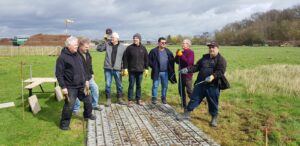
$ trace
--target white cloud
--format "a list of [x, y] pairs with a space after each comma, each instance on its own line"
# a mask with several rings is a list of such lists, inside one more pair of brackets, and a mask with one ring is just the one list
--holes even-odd
[[0, 3], [0, 37], [12, 37], [16, 35], [30, 35], [38, 33], [55, 34], [60, 34], [64, 32], [65, 27], [63, 21], [67, 18], [73, 19], [77, 22], [69, 25], [69, 30], [72, 35], [84, 35], [93, 38], [98, 38], [103, 36], [104, 30], [109, 27], [118, 32], [123, 39], [131, 39], [132, 35], [137, 32], [141, 33], [143, 38], [155, 40], [160, 36], [181, 34], [186, 35], [193, 35], [200, 34], [204, 32], [212, 32], [222, 27], [228, 23], [241, 20], [256, 12], [264, 12], [271, 9], [284, 9], [300, 3], [295, 0], [288, 0], [284, 1], [276, 0], [233, 0], [229, 1], [215, 0], [207, 0], [203, 1], [193, 0], [154, 0], [150, 1], [132, 0], [75, 0], [71, 1], [63, 0], [52, 0], [48, 1], [40, 0], [2, 0]]

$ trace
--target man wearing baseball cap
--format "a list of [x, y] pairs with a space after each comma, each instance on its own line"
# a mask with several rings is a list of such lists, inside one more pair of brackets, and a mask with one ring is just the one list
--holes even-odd
[[200, 105], [205, 96], [208, 102], [209, 113], [212, 117], [210, 124], [210, 126], [214, 127], [218, 126], [217, 125], [218, 106], [219, 102], [220, 88], [218, 82], [224, 75], [226, 68], [227, 63], [223, 56], [219, 52], [219, 46], [217, 42], [213, 41], [206, 44], [209, 50], [209, 54], [204, 54], [202, 58], [194, 65], [190, 67], [184, 68], [180, 70], [180, 73], [184, 74], [188, 73], [192, 73], [199, 72], [196, 80], [194, 84], [194, 89], [192, 93], [190, 102], [188, 104], [186, 111], [182, 114], [177, 117], [177, 120], [190, 119], [190, 112]]

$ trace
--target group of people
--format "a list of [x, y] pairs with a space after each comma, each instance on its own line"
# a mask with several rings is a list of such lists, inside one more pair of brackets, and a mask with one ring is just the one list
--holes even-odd
[[[177, 83], [175, 71], [175, 63], [179, 65], [179, 79], [178, 88], [182, 105], [184, 109], [184, 113], [177, 116], [177, 120], [190, 119], [190, 112], [194, 110], [201, 102], [204, 97], [208, 99], [209, 112], [212, 116], [211, 126], [217, 126], [218, 100], [220, 94], [219, 83], [219, 79], [224, 75], [226, 68], [226, 60], [220, 55], [218, 43], [214, 42], [207, 44], [209, 48], [209, 53], [204, 55], [194, 66], [194, 53], [191, 47], [192, 44], [190, 39], [184, 39], [182, 43], [182, 49], [177, 50], [175, 56], [166, 46], [167, 42], [165, 37], [158, 38], [158, 46], [152, 49], [148, 52], [144, 45], [141, 43], [142, 39], [141, 35], [137, 33], [132, 36], [133, 43], [127, 47], [119, 41], [119, 34], [113, 31], [107, 28], [103, 42], [97, 46], [96, 50], [100, 52], [105, 52], [104, 66], [106, 106], [110, 106], [112, 102], [111, 84], [114, 77], [117, 92], [116, 95], [118, 104], [127, 105], [131, 108], [135, 103], [142, 106], [146, 104], [142, 99], [142, 83], [143, 77], [149, 76], [149, 67], [151, 68], [152, 90], [152, 95], [151, 104], [158, 104], [158, 88], [161, 83], [161, 103], [166, 104], [167, 100], [168, 81], [173, 84]], [[92, 110], [102, 110], [98, 104], [99, 96], [99, 89], [95, 81], [92, 63], [92, 58], [89, 52], [90, 44], [90, 40], [86, 38], [78, 38], [71, 36], [65, 41], [65, 46], [62, 50], [60, 55], [57, 60], [55, 73], [63, 94], [66, 98], [61, 117], [60, 126], [61, 130], [69, 130], [70, 121], [73, 113], [78, 115], [80, 107], [80, 99], [84, 104], [84, 110], [83, 115], [86, 120], [94, 120], [97, 118], [92, 114]], [[123, 97], [123, 93], [122, 76], [129, 76], [128, 96], [128, 102], [126, 103]], [[198, 76], [193, 88], [192, 78], [194, 72], [199, 72]], [[136, 86], [136, 91], [134, 96], [134, 86]], [[187, 95], [190, 100], [187, 105]]]

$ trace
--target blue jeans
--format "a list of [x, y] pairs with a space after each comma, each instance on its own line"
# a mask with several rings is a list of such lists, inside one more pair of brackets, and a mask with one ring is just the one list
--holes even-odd
[[104, 69], [105, 77], [106, 84], [105, 89], [106, 94], [110, 94], [111, 93], [111, 89], [112, 77], [114, 77], [117, 89], [117, 94], [122, 94], [122, 88], [123, 90], [122, 83], [122, 79], [121, 72], [116, 70], [106, 69]]
[[187, 107], [187, 111], [193, 111], [202, 101], [204, 97], [206, 97], [208, 102], [209, 113], [213, 116], [217, 116], [218, 114], [218, 107], [220, 91], [218, 87], [216, 86], [212, 86], [205, 84], [202, 84], [195, 86], [191, 96], [191, 100], [189, 102]]
[[141, 84], [143, 77], [143, 72], [129, 72], [129, 80], [128, 95], [128, 101], [130, 101], [134, 100], [133, 96], [134, 88], [134, 84], [136, 81], [136, 95], [135, 99], [138, 100], [141, 98]]
[[[99, 98], [99, 91], [98, 86], [93, 78], [90, 80], [89, 81], [89, 86], [91, 91], [92, 101], [92, 107], [97, 107]], [[75, 112], [79, 112], [80, 108], [80, 102], [78, 98], [77, 98], [75, 103], [73, 111]]]
[[157, 97], [157, 95], [159, 84], [160, 81], [162, 85], [161, 93], [161, 97], [163, 98], [167, 98], [166, 97], [168, 86], [168, 72], [159, 72], [159, 78], [157, 80], [153, 80], [152, 93], [152, 99], [156, 99]]

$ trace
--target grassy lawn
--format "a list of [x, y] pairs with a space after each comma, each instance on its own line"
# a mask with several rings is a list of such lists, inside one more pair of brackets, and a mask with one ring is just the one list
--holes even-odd
[[[232, 86], [232, 88], [221, 93], [220, 102], [219, 124], [217, 128], [210, 128], [208, 123], [210, 119], [207, 110], [207, 105], [204, 101], [192, 114], [192, 122], [202, 129], [222, 145], [264, 145], [264, 129], [269, 128], [269, 145], [300, 145], [300, 77], [300, 48], [258, 47], [221, 47], [220, 52], [226, 59], [228, 63], [227, 73], [226, 74]], [[21, 91], [20, 66], [21, 61], [26, 62], [24, 74], [26, 80], [29, 76], [29, 64], [33, 64], [33, 77], [53, 77], [56, 57], [50, 56], [20, 56], [16, 57], [0, 57], [0, 103], [9, 102], [15, 102], [16, 108], [0, 109], [0, 145], [83, 145], [85, 137], [83, 130], [83, 126], [82, 117], [73, 117], [71, 124], [71, 131], [62, 131], [58, 128], [63, 102], [57, 102], [52, 94], [37, 94], [42, 109], [41, 112], [35, 115], [28, 111], [28, 100], [25, 101], [25, 106], [24, 121], [23, 119]], [[100, 89], [100, 101], [102, 105], [105, 101], [104, 90], [105, 81], [103, 71], [103, 67], [104, 53], [100, 53], [92, 50], [94, 72], [96, 81]], [[168, 102], [180, 112], [179, 99], [179, 95], [177, 89], [177, 84], [173, 85], [169, 84], [168, 97]], [[143, 97], [146, 101], [150, 101], [152, 81], [149, 76], [142, 81]], [[193, 46], [197, 60], [208, 51], [206, 46]], [[128, 85], [128, 77], [123, 77], [124, 95], [126, 98]], [[44, 90], [53, 91], [53, 84], [44, 84]], [[168, 46], [174, 52], [180, 47], [178, 46]], [[24, 96], [26, 100], [28, 96], [28, 91], [24, 89]], [[111, 90], [115, 93], [115, 85]], [[154, 46], [146, 46], [150, 49]], [[37, 87], [34, 91], [40, 91]]]

